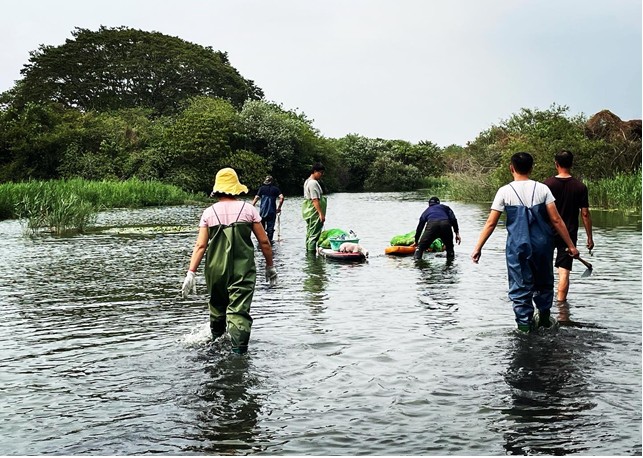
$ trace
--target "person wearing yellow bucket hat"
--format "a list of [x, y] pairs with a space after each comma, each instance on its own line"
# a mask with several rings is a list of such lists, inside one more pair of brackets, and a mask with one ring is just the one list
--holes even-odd
[[211, 197], [219, 198], [217, 202], [203, 211], [199, 225], [199, 233], [191, 256], [189, 268], [182, 286], [182, 295], [185, 299], [190, 293], [196, 294], [196, 272], [205, 254], [204, 274], [209, 298], [210, 329], [214, 340], [220, 337], [227, 331], [232, 342], [232, 351], [241, 354], [247, 352], [252, 323], [250, 309], [256, 282], [256, 270], [254, 250], [251, 234], [255, 235], [265, 260], [266, 268], [266, 279], [273, 288], [277, 283], [277, 274], [273, 264], [273, 258], [271, 246], [257, 210], [254, 206], [238, 199], [237, 195], [248, 192], [248, 188], [239, 182], [236, 171], [231, 168], [223, 168], [217, 172]]

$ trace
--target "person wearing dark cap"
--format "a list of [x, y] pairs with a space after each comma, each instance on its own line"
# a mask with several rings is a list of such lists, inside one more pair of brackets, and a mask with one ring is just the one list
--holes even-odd
[[265, 179], [263, 184], [258, 190], [253, 200], [252, 205], [256, 205], [257, 201], [260, 201], [260, 206], [259, 213], [262, 219], [261, 223], [267, 234], [270, 243], [273, 243], [273, 238], [276, 219], [281, 210], [284, 201], [284, 197], [280, 189], [274, 184], [274, 180], [272, 176], [268, 175]]
[[429, 199], [429, 205], [420, 217], [415, 236], [415, 241], [416, 249], [414, 255], [415, 259], [421, 259], [424, 253], [438, 237], [441, 239], [446, 248], [447, 258], [454, 258], [454, 246], [453, 235], [455, 232], [455, 241], [460, 244], [461, 240], [458, 223], [454, 213], [450, 207], [440, 203], [439, 198], [434, 196]]

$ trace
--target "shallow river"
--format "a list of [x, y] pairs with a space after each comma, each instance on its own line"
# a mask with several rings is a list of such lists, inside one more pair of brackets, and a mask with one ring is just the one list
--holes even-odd
[[[127, 455], [131, 454], [454, 455], [546, 454], [641, 455], [641, 219], [594, 211], [596, 249], [591, 257], [583, 247], [580, 254], [595, 265], [592, 276], [581, 277], [585, 267], [575, 262], [568, 306], [554, 308], [562, 324], [557, 332], [518, 336], [507, 291], [504, 245], [506, 232], [500, 225], [487, 243], [478, 266], [468, 258], [488, 213], [488, 205], [449, 203], [459, 220], [463, 240], [452, 263], [431, 253], [419, 264], [408, 258], [389, 258], [382, 253], [392, 236], [413, 230], [429, 196], [418, 193], [330, 195], [327, 226], [354, 230], [371, 254], [365, 264], [347, 265], [305, 256], [299, 198], [286, 199], [275, 254], [280, 286], [270, 290], [259, 276], [252, 310], [254, 322], [248, 355], [231, 355], [229, 341], [210, 342], [203, 276], [199, 270], [199, 295], [184, 301], [179, 296], [202, 208], [192, 207], [110, 211], [100, 214], [97, 232], [73, 237], [25, 236], [18, 221], [0, 221], [0, 306], [3, 314], [0, 329], [0, 455], [73, 454]], [[259, 273], [264, 263], [258, 252]]]

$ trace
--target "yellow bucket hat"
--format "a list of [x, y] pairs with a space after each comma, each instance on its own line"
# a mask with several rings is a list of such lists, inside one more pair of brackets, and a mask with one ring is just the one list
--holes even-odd
[[239, 182], [238, 176], [235, 170], [231, 168], [223, 168], [217, 172], [213, 189], [213, 193], [222, 193], [232, 195], [236, 195], [248, 192], [248, 188]]

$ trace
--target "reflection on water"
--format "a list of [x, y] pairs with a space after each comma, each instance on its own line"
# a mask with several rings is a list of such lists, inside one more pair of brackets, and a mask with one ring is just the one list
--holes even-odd
[[[2, 312], [0, 367], [0, 455], [193, 455], [197, 454], [358, 455], [641, 454], [641, 222], [619, 221], [617, 226], [596, 224], [593, 276], [582, 278], [582, 269], [572, 271], [569, 301], [554, 306], [562, 327], [557, 332], [526, 336], [516, 334], [512, 308], [507, 298], [504, 230], [497, 230], [487, 243], [480, 265], [468, 258], [488, 213], [488, 205], [449, 203], [459, 218], [462, 240], [452, 261], [436, 253], [420, 261], [383, 255], [392, 235], [412, 231], [427, 202], [422, 192], [330, 195], [329, 214], [333, 226], [353, 229], [370, 253], [368, 262], [350, 266], [303, 253], [305, 226], [300, 214], [301, 198], [288, 198], [281, 217], [281, 239], [273, 247], [280, 285], [271, 289], [259, 274], [251, 311], [254, 320], [248, 356], [232, 355], [227, 338], [210, 342], [205, 287], [201, 270], [196, 274], [199, 294], [183, 301], [179, 294], [202, 208], [180, 207], [101, 212], [97, 231], [72, 237], [24, 237], [17, 221], [0, 221], [0, 305]], [[266, 263], [257, 251], [257, 270], [262, 273]]]
[[[582, 421], [582, 413], [595, 407], [596, 403], [591, 399], [586, 379], [591, 353], [596, 346], [597, 334], [587, 335], [579, 334], [571, 336], [549, 331], [539, 335], [517, 335], [512, 344], [509, 366], [504, 375], [504, 379], [511, 389], [511, 406], [503, 411], [509, 425], [504, 433], [506, 453], [514, 455], [541, 454], [558, 455], [587, 452], [589, 448], [580, 437], [579, 429], [589, 427], [587, 421]], [[584, 340], [589, 337], [594, 341], [590, 344]]]
[[576, 321], [571, 319], [571, 304], [567, 301], [556, 301], [552, 309], [552, 313], [558, 312], [557, 319], [560, 326], [570, 327], [585, 328], [600, 328], [601, 326], [597, 324], [593, 323]]
[[306, 302], [310, 307], [312, 314], [317, 314], [323, 311], [323, 306], [326, 296], [326, 287], [328, 283], [328, 278], [325, 270], [326, 266], [326, 261], [314, 253], [306, 253], [305, 265], [304, 272], [303, 289], [305, 293]]
[[458, 309], [458, 300], [454, 295], [455, 287], [460, 281], [461, 274], [457, 263], [452, 259], [447, 258], [444, 253], [425, 255], [423, 259], [414, 260], [415, 266], [419, 269], [418, 288], [418, 299], [422, 305], [431, 311], [429, 325], [434, 326], [456, 325], [457, 320], [456, 313]]
[[196, 444], [186, 447], [188, 452], [222, 454], [226, 455], [251, 452], [256, 449], [255, 440], [258, 416], [261, 406], [254, 390], [258, 381], [250, 370], [250, 356], [233, 354], [218, 341], [201, 350], [195, 362], [202, 365], [207, 378], [205, 378], [196, 393], [198, 399], [194, 401], [194, 407], [197, 411], [196, 417], [198, 433], [193, 439]]

